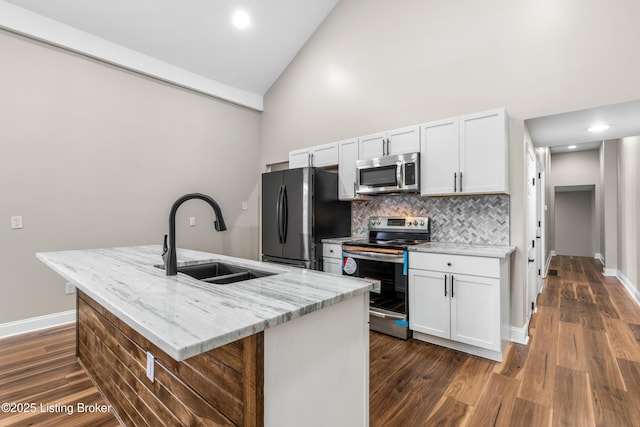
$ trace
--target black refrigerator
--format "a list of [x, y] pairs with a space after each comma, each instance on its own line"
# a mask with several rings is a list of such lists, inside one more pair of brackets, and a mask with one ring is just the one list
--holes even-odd
[[322, 247], [321, 240], [325, 238], [351, 236], [351, 203], [338, 200], [338, 175], [318, 168], [305, 167], [262, 174], [262, 260], [317, 270], [322, 270]]

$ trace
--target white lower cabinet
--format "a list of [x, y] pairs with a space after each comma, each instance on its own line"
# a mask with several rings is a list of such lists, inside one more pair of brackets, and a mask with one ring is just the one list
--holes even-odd
[[337, 244], [333, 244], [323, 243], [323, 271], [326, 272], [339, 275], [342, 275], [342, 250], [341, 245]]
[[414, 333], [414, 338], [500, 361], [510, 337], [509, 258], [495, 258], [410, 252], [409, 257], [409, 318], [410, 328]]

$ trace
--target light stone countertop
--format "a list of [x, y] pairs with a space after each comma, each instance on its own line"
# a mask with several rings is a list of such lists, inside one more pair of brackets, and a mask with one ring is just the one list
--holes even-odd
[[161, 254], [162, 249], [159, 245], [37, 253], [36, 257], [175, 359], [180, 361], [353, 297], [368, 292], [373, 284], [366, 280], [226, 256], [184, 249], [177, 249], [178, 266], [217, 261], [279, 274], [226, 285], [215, 285], [202, 282], [180, 273], [176, 276], [165, 276], [165, 269], [153, 267], [162, 264]]
[[432, 253], [436, 253], [456, 255], [462, 255], [483, 257], [502, 258], [506, 257], [516, 250], [515, 246], [503, 246], [485, 245], [454, 243], [450, 243], [430, 242], [409, 247], [409, 251]]

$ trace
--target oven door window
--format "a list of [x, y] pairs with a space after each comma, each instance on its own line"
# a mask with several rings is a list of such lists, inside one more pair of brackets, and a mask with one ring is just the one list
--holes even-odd
[[406, 308], [406, 291], [408, 278], [403, 273], [403, 264], [355, 258], [357, 266], [356, 270], [353, 275], [358, 277], [374, 279], [380, 282], [380, 293], [370, 293], [370, 306], [379, 308], [390, 311], [401, 313], [407, 313]]
[[393, 165], [374, 167], [375, 168], [360, 169], [360, 185], [371, 187], [394, 187], [398, 186], [397, 177], [397, 165]]

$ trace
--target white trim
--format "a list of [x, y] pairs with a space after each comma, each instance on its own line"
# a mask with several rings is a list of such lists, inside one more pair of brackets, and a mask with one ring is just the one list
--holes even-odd
[[510, 334], [511, 341], [520, 344], [527, 345], [529, 340], [528, 328], [529, 324], [528, 323], [521, 328], [511, 326], [511, 336]]
[[619, 273], [617, 269], [613, 268], [603, 268], [603, 276], [612, 277], [619, 277], [618, 275]]
[[[553, 257], [555, 256], [555, 251], [550, 251], [547, 258], [545, 263], [544, 274], [543, 278], [546, 278], [548, 274], [549, 267]], [[541, 290], [544, 286], [544, 283], [543, 286], [542, 285]]]
[[501, 363], [506, 353], [507, 346], [509, 341], [505, 340], [501, 340], [501, 351], [496, 351], [472, 345], [435, 336], [413, 331], [413, 338], [422, 341], [467, 353], [481, 357], [487, 358]]
[[0, 324], [0, 338], [4, 338], [12, 336], [44, 329], [71, 323], [76, 322], [76, 309], [72, 310], [36, 317]]
[[595, 253], [594, 256], [594, 258], [600, 261], [602, 265], [605, 265], [605, 261], [604, 256], [600, 253]]
[[0, 28], [96, 59], [173, 84], [259, 111], [263, 111], [263, 96], [259, 94], [232, 87], [151, 57], [141, 53], [74, 28], [4, 1], [0, 0]]
[[616, 275], [617, 279], [621, 282], [632, 298], [636, 304], [640, 306], [640, 292], [634, 285], [623, 273], [618, 270]]

